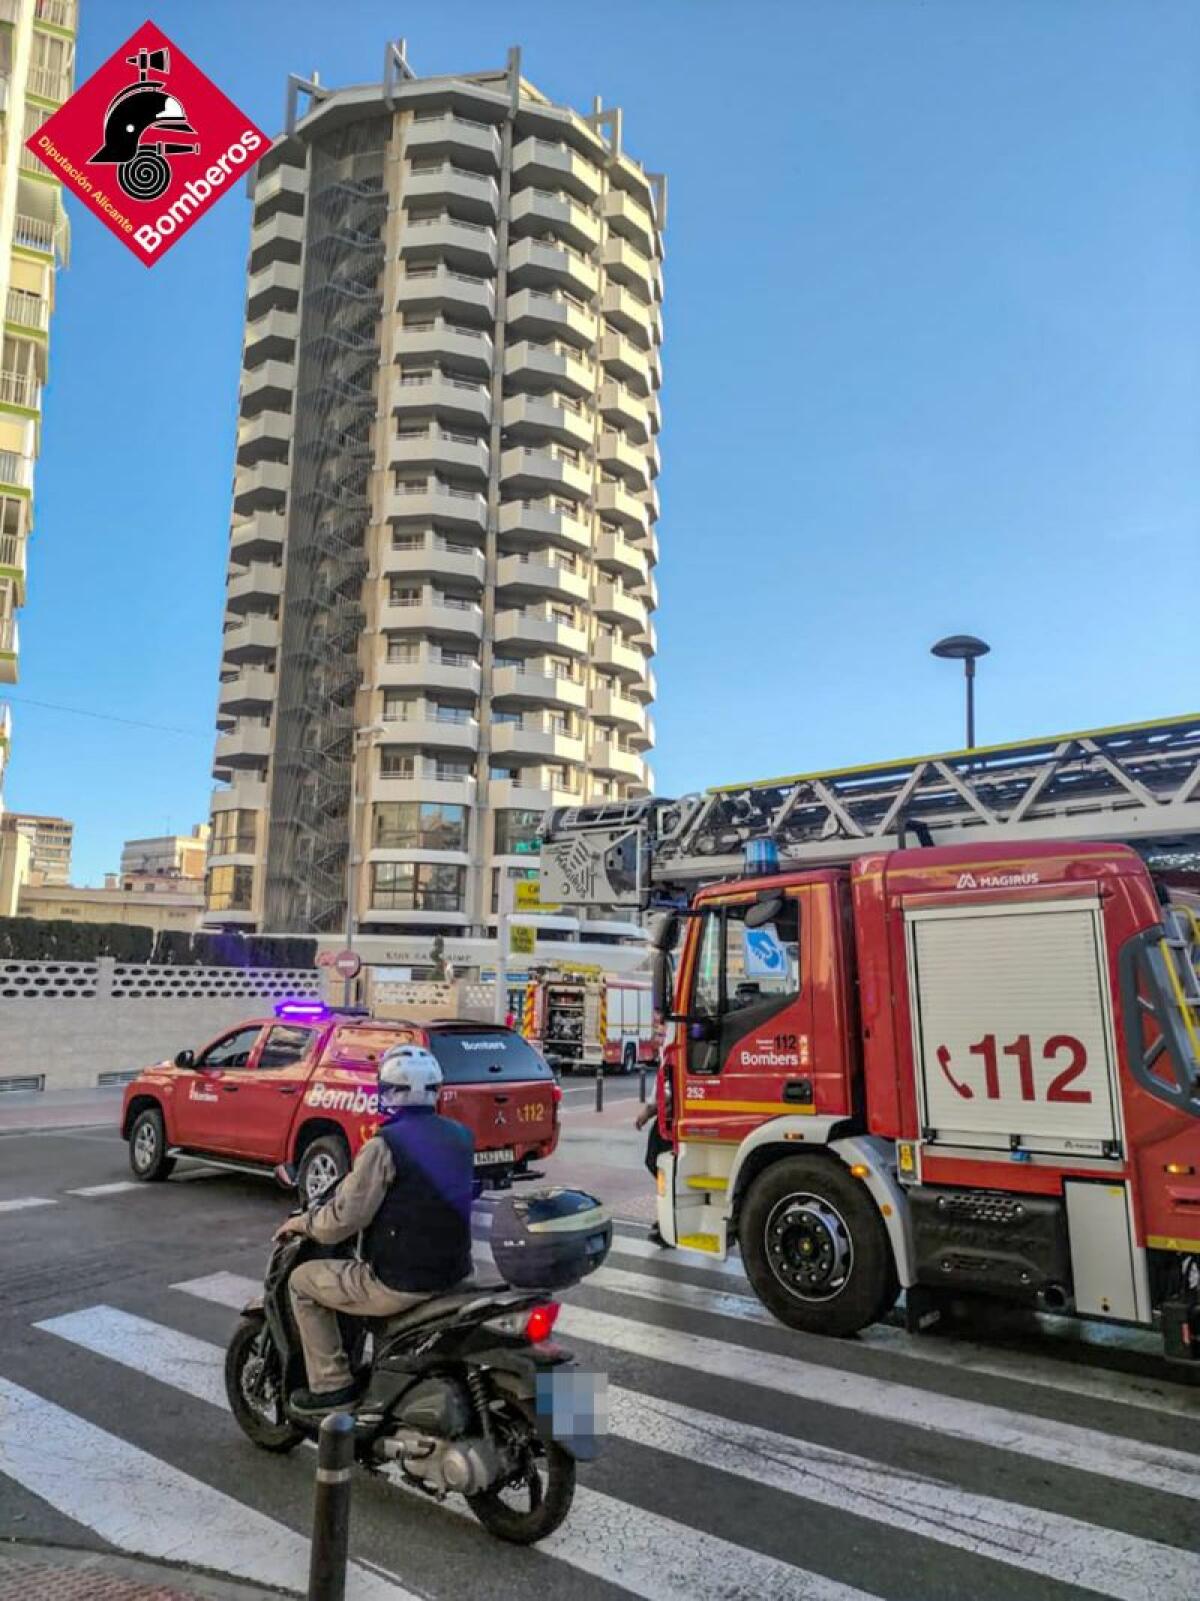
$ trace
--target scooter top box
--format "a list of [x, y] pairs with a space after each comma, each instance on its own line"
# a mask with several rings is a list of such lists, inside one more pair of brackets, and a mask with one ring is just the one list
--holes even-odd
[[602, 1264], [611, 1246], [612, 1226], [609, 1211], [592, 1195], [575, 1189], [551, 1188], [502, 1199], [495, 1210], [491, 1234], [492, 1255], [498, 1272], [507, 1283], [518, 1288], [556, 1290], [573, 1286]]

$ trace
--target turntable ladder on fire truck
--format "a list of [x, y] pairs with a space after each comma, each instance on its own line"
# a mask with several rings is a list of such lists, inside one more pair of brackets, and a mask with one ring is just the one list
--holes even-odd
[[744, 871], [748, 844], [770, 841], [782, 866], [818, 866], [895, 848], [912, 829], [940, 845], [1056, 840], [1104, 840], [1132, 844], [1153, 863], [1200, 870], [1200, 712], [1179, 717], [720, 787], [674, 800], [657, 798], [552, 810], [543, 821], [542, 894], [550, 901], [579, 905], [643, 906], [667, 902], [705, 883]]

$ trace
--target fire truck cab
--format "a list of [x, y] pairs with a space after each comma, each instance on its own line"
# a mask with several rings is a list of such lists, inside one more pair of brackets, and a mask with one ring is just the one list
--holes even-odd
[[912, 1316], [932, 1315], [947, 1297], [979, 1293], [1040, 1309], [1161, 1327], [1168, 1356], [1200, 1355], [1200, 893], [1154, 877], [1134, 850], [1109, 844], [999, 844], [898, 850], [861, 857], [850, 866], [775, 873], [711, 885], [662, 921], [656, 935], [655, 993], [671, 1025], [660, 1124], [674, 1146], [659, 1162], [659, 1228], [677, 1246], [722, 1258], [736, 1243], [756, 1293], [781, 1320], [800, 1329], [846, 1335], [884, 1316], [904, 1287]]

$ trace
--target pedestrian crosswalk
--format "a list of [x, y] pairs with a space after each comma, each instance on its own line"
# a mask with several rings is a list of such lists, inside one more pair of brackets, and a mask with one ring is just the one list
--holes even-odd
[[[714, 1273], [619, 1228], [608, 1263], [567, 1298], [557, 1331], [584, 1364], [610, 1373], [610, 1442], [598, 1462], [582, 1467], [574, 1511], [555, 1536], [531, 1552], [497, 1545], [454, 1499], [440, 1506], [380, 1478], [358, 1477], [349, 1601], [457, 1601], [465, 1593], [505, 1601], [531, 1593], [589, 1601], [624, 1593], [654, 1601], [916, 1601], [1110, 1597], [1117, 1601], [1165, 1601], [1200, 1593], [1200, 1388], [1153, 1362], [1137, 1336], [1081, 1347], [1063, 1339], [920, 1338], [883, 1326], [854, 1341], [827, 1342], [780, 1328], [752, 1297], [734, 1262]], [[245, 1300], [258, 1293], [263, 1250], [221, 1253], [219, 1245], [152, 1288], [115, 1286], [34, 1321], [12, 1373], [0, 1355], [0, 1514], [6, 1479], [34, 1494], [86, 1534], [138, 1554], [193, 1563], [295, 1590], [304, 1588], [313, 1453], [273, 1459], [248, 1446], [227, 1411], [222, 1372], [225, 1341]], [[483, 1229], [476, 1256], [489, 1263]]]

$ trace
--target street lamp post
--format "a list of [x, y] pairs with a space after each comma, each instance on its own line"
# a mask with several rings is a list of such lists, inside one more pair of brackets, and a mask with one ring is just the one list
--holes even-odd
[[[355, 850], [358, 796], [357, 773], [359, 752], [365, 746], [369, 746], [376, 735], [384, 731], [383, 723], [373, 723], [353, 731], [350, 770], [350, 788], [348, 826], [345, 950], [352, 951], [356, 922], [357, 878]], [[347, 976], [344, 980], [343, 1004], [349, 1006], [351, 1002], [353, 979]]]
[[977, 659], [989, 653], [991, 647], [980, 638], [968, 635], [953, 635], [941, 639], [931, 647], [931, 654], [942, 659], [959, 660], [963, 661], [966, 693], [966, 749], [972, 749], [975, 745], [975, 711], [974, 698], [975, 664]]

